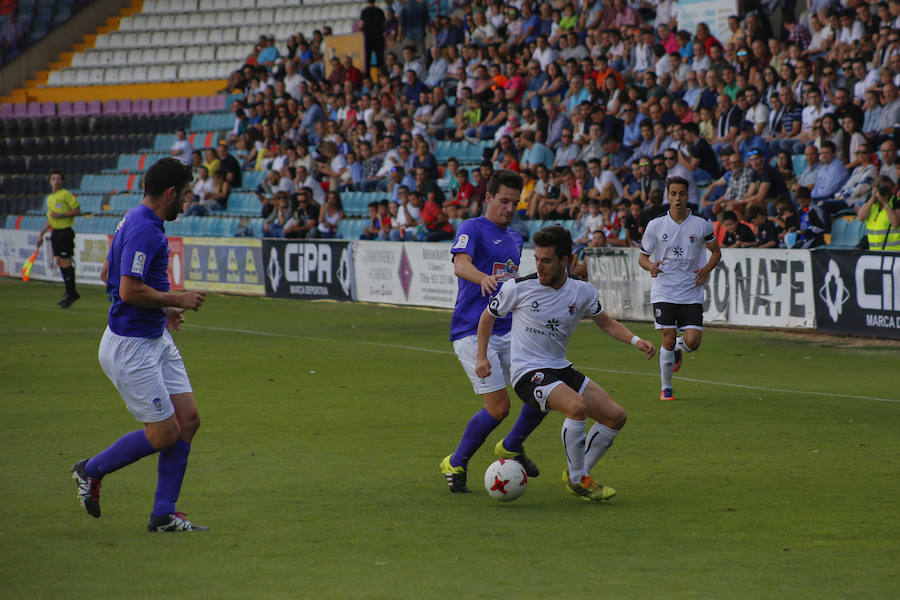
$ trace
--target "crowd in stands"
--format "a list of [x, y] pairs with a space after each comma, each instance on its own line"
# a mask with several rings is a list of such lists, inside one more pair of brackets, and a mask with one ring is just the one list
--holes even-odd
[[64, 23], [74, 14], [94, 0], [0, 0], [0, 68], [34, 44], [42, 39], [51, 31]]
[[[728, 19], [728, 32], [718, 40], [702, 22], [692, 31], [679, 30], [675, 0], [585, 0], [581, 3], [474, 0], [443, 14], [417, 0], [377, 5], [371, 0], [358, 21], [366, 43], [364, 70], [342, 55], [324, 60], [328, 29], [292, 36], [282, 48], [263, 35], [242, 68], [231, 75], [227, 91], [242, 93], [233, 104], [235, 127], [218, 148], [191, 154], [181, 135], [172, 152], [193, 165], [197, 174], [197, 200], [185, 209], [195, 215], [223, 208], [245, 169], [269, 172], [257, 191], [267, 236], [332, 237], [343, 214], [341, 194], [377, 191], [362, 238], [392, 240], [451, 240], [454, 221], [480, 215], [488, 177], [498, 167], [519, 171], [526, 181], [513, 227], [527, 236], [527, 220], [567, 220], [579, 246], [638, 245], [646, 223], [666, 212], [665, 179], [675, 175], [689, 180], [689, 201], [695, 212], [715, 221], [720, 244], [727, 247], [814, 247], [823, 243], [835, 215], [853, 214], [866, 202], [879, 175], [897, 182], [896, 152], [900, 121], [900, 0], [815, 0], [807, 11], [796, 14], [791, 3], [742, 0], [740, 15]], [[489, 142], [480, 159], [465, 164], [453, 156], [437, 160], [436, 148], [443, 143], [453, 150]]]

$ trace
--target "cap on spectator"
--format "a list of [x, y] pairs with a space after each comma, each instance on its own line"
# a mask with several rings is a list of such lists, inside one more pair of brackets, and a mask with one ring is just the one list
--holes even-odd
[[750, 121], [745, 120], [741, 124], [740, 130], [743, 131], [752, 131], [755, 129], [754, 124]]

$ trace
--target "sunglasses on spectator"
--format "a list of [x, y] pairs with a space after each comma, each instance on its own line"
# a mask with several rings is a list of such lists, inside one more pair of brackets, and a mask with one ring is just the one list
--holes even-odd
[[754, 156], [759, 154], [760, 153], [758, 149], [753, 149], [747, 152], [748, 156]]

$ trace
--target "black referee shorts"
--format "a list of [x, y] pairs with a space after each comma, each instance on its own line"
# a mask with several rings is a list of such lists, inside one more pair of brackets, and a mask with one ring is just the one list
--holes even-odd
[[56, 257], [68, 259], [74, 255], [74, 243], [75, 233], [72, 228], [64, 228], [62, 229], [53, 229], [51, 235], [51, 243], [54, 255]]

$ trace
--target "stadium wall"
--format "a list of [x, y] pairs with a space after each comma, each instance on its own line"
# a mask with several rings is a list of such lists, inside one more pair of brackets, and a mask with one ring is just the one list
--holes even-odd
[[[170, 284], [173, 289], [191, 289], [287, 298], [377, 302], [399, 305], [453, 308], [457, 289], [448, 243], [436, 243], [238, 238], [170, 237]], [[797, 250], [723, 249], [721, 261], [705, 286], [704, 316], [707, 322], [742, 326], [817, 329], [827, 332], [900, 339], [900, 254], [823, 249], [813, 251]], [[589, 279], [597, 288], [604, 307], [615, 319], [653, 321], [649, 298], [653, 279], [638, 266], [638, 248], [605, 248], [586, 251]], [[36, 232], [0, 228], [0, 275], [19, 279], [23, 265], [37, 244]], [[98, 277], [112, 236], [80, 233], [76, 238], [75, 259], [81, 284], [103, 285]], [[37, 280], [62, 282], [49, 243], [45, 243], [30, 276]], [[533, 253], [524, 251], [519, 276], [536, 272]]]

